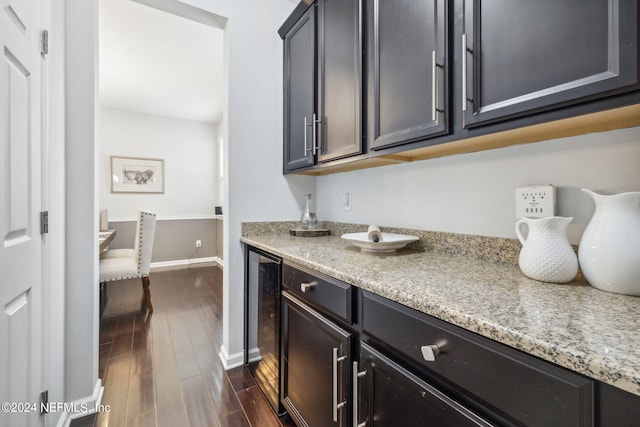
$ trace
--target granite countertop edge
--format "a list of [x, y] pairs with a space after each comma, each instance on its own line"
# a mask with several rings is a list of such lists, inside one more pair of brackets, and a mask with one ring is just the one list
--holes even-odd
[[[325, 274], [496, 341], [634, 394], [640, 396], [640, 351], [625, 349], [625, 338], [640, 338], [637, 319], [633, 319], [633, 313], [639, 313], [640, 298], [616, 295], [594, 289], [587, 285], [545, 285], [524, 277], [516, 266], [501, 265], [490, 261], [472, 260], [459, 256], [444, 254], [414, 253], [409, 252], [396, 256], [379, 259], [360, 253], [336, 236], [317, 238], [294, 237], [276, 233], [256, 235], [243, 235], [240, 241], [321, 273]], [[424, 273], [418, 268], [408, 271], [403, 264], [406, 260], [413, 264], [423, 262], [458, 266], [432, 280], [447, 283], [441, 289], [470, 286], [463, 289], [473, 297], [474, 287], [489, 286], [491, 293], [486, 297], [483, 292], [485, 312], [479, 312], [464, 304], [458, 304], [456, 299], [425, 283], [431, 279], [412, 278], [412, 271], [420, 276]], [[598, 312], [591, 318], [588, 312], [583, 316], [582, 311], [577, 309], [563, 317], [563, 313], [558, 313], [566, 322], [566, 328], [554, 328], [551, 317], [555, 313], [541, 304], [556, 305], [555, 311], [563, 310], [563, 299], [574, 298], [596, 307], [609, 302], [623, 306], [620, 313], [612, 315], [612, 320], [624, 318], [623, 336], [603, 332], [607, 323], [599, 329]], [[494, 281], [503, 285], [511, 298], [516, 293], [516, 300], [511, 307], [512, 314], [493, 315], [499, 311], [502, 288], [494, 289], [486, 278], [495, 274], [499, 277]], [[529, 293], [534, 297], [541, 296], [543, 302], [533, 301], [533, 308], [523, 313], [518, 313]], [[340, 264], [341, 257], [353, 257], [344, 265]], [[622, 348], [609, 354], [608, 347], [617, 348], [620, 342]], [[579, 336], [584, 322], [586, 331], [582, 340]], [[509, 281], [517, 282], [516, 291], [509, 286]], [[593, 340], [601, 344], [593, 352]], [[598, 335], [606, 335], [606, 340], [599, 340]], [[336, 258], [336, 251], [346, 251]], [[386, 264], [383, 269], [376, 267], [382, 263]]]

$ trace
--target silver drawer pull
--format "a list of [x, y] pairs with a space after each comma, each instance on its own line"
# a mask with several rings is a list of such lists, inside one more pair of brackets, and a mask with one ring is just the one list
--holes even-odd
[[318, 282], [314, 281], [313, 282], [307, 283], [301, 283], [300, 287], [302, 292], [305, 293], [311, 290], [318, 285]]
[[421, 348], [422, 355], [424, 359], [429, 362], [434, 362], [446, 344], [443, 340], [435, 344], [423, 346]]

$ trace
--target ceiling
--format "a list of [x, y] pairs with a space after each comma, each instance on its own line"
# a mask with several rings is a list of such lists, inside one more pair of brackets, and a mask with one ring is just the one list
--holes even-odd
[[223, 78], [223, 29], [189, 19], [129, 0], [100, 0], [99, 5], [99, 40], [100, 102], [101, 106], [157, 115], [211, 123], [218, 123], [222, 116], [223, 96], [225, 88]]

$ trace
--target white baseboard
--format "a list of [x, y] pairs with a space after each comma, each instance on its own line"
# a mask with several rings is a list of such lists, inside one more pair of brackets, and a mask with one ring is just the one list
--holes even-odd
[[262, 355], [261, 357], [260, 349], [256, 347], [255, 347], [251, 349], [250, 348], [249, 353], [248, 362], [252, 363], [255, 362], [262, 360]]
[[207, 263], [211, 263], [216, 264], [222, 268], [223, 266], [223, 261], [218, 257], [206, 257], [202, 258], [197, 258], [177, 260], [157, 262], [150, 263], [151, 271], [159, 271], [172, 269], [183, 268], [196, 264]]
[[244, 365], [244, 352], [238, 352], [229, 356], [226, 346], [222, 345], [219, 354], [219, 356], [226, 371]]
[[[182, 216], [165, 216], [161, 217], [157, 216], [155, 221], [162, 221], [195, 220], [207, 220], [222, 219], [215, 215], [186, 215]], [[136, 222], [138, 217], [115, 217], [113, 218], [108, 218], [108, 222], [112, 223], [121, 222]]]
[[58, 420], [57, 427], [68, 427], [73, 419], [75, 419], [90, 415], [98, 412], [104, 392], [101, 379], [98, 378], [92, 395], [84, 397], [69, 403], [65, 402], [63, 404], [64, 408], [59, 419]]
[[224, 260], [218, 257], [215, 257], [215, 263], [217, 263], [219, 268], [224, 269]]

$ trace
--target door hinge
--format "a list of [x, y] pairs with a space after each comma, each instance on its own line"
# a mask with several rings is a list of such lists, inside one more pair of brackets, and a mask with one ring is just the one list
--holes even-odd
[[48, 390], [47, 390], [40, 392], [40, 415], [42, 415], [48, 413], [48, 402], [49, 404], [48, 397]]
[[48, 211], [44, 211], [40, 212], [40, 233], [42, 234], [46, 234], [49, 232], [48, 219]]
[[48, 53], [48, 30], [43, 30], [42, 32], [41, 45], [41, 54], [43, 55], [47, 55]]

